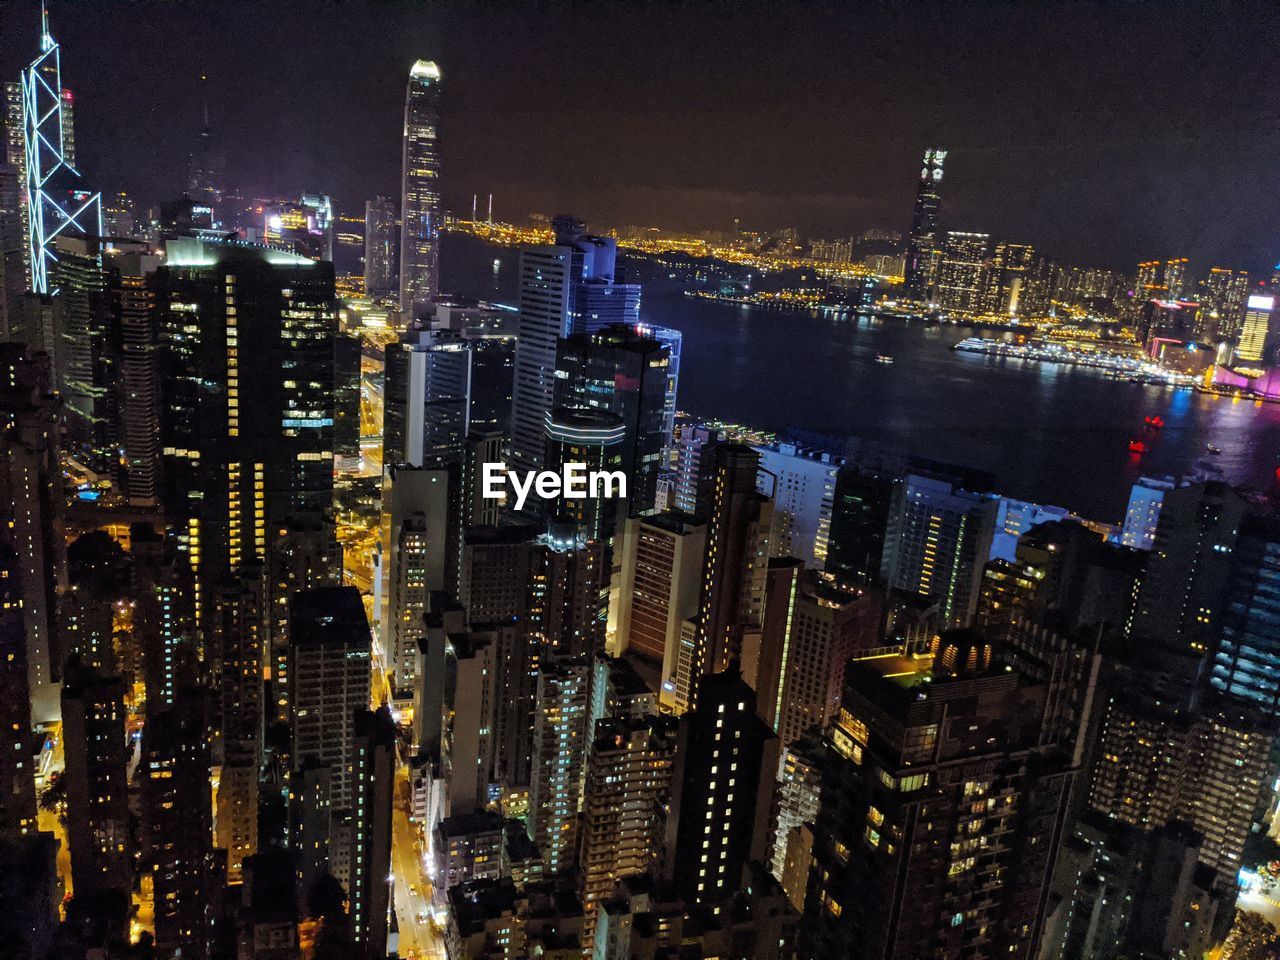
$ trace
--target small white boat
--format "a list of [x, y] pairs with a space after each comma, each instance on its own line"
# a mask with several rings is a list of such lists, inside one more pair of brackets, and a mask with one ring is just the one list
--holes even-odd
[[890, 364], [894, 363], [894, 359], [892, 356], [883, 354], [877, 354], [875, 357], [875, 362], [883, 364]]

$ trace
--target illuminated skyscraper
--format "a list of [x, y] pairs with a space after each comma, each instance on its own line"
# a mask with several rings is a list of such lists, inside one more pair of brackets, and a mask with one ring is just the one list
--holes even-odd
[[960, 630], [943, 636], [938, 658], [885, 656], [854, 660], [845, 675], [842, 703], [830, 732], [830, 762], [824, 765], [820, 808], [816, 816], [800, 953], [804, 957], [1035, 957], [1052, 869], [1074, 776], [1069, 756], [1044, 724], [1045, 705], [1061, 692], [1057, 684], [1035, 683], [998, 661], [981, 637]]
[[288, 680], [284, 645], [289, 628], [283, 600], [289, 590], [328, 583], [336, 550], [332, 511], [333, 483], [335, 299], [332, 266], [291, 253], [250, 244], [181, 238], [168, 241], [165, 265], [148, 278], [155, 295], [161, 348], [159, 362], [162, 391], [160, 434], [164, 459], [165, 504], [180, 528], [196, 576], [197, 620], [202, 620], [216, 583], [249, 562], [264, 561], [269, 568], [273, 684], [281, 695]]
[[66, 549], [63, 528], [63, 476], [59, 461], [60, 401], [55, 394], [46, 354], [29, 355], [22, 345], [11, 342], [0, 351], [0, 538], [16, 556], [20, 572], [21, 609], [32, 726], [57, 721], [60, 716], [58, 680], [65, 655], [62, 650], [58, 608], [59, 595], [66, 589]]
[[366, 295], [375, 300], [392, 295], [397, 292], [396, 254], [397, 244], [397, 221], [395, 203], [391, 198], [380, 196], [366, 202], [365, 223], [364, 277]]
[[928, 299], [937, 274], [940, 256], [938, 231], [940, 206], [939, 188], [943, 177], [943, 164], [948, 152], [930, 147], [925, 152], [907, 245], [904, 292], [910, 298], [920, 300]]
[[707, 674], [721, 672], [755, 645], [763, 623], [770, 528], [772, 524], [772, 502], [757, 490], [756, 478], [761, 456], [750, 447], [728, 443], [714, 446], [711, 465], [714, 492], [710, 508], [698, 614], [690, 636], [682, 636], [676, 669], [675, 700], [678, 711], [695, 706], [699, 679]]
[[998, 503], [989, 496], [963, 487], [961, 478], [923, 469], [910, 473], [894, 490], [881, 565], [881, 574], [891, 588], [929, 597], [940, 603], [942, 615], [948, 625], [967, 625], [975, 610], [983, 565], [988, 558], [994, 532]]
[[1236, 363], [1261, 364], [1265, 362], [1275, 303], [1275, 297], [1269, 294], [1255, 294], [1248, 297], [1238, 346], [1235, 351], [1235, 359]]
[[987, 273], [983, 307], [986, 312], [1011, 317], [1034, 313], [1044, 308], [1043, 286], [1036, 272], [1036, 258], [1034, 248], [1027, 244], [999, 243], [995, 248], [991, 264]]
[[443, 221], [443, 207], [440, 184], [441, 164], [439, 149], [440, 97], [441, 71], [433, 61], [419, 60], [411, 68], [406, 95], [402, 169], [400, 307], [406, 319], [412, 318], [414, 309], [426, 304], [438, 293], [439, 263], [439, 236]]
[[622, 418], [626, 431], [621, 450], [622, 468], [628, 475], [628, 507], [633, 516], [653, 511], [659, 471], [665, 464], [669, 353], [662, 343], [621, 324], [603, 327], [588, 333], [578, 333], [558, 341], [554, 395], [556, 407], [613, 411]]
[[941, 262], [938, 271], [934, 297], [943, 309], [964, 312], [976, 312], [982, 310], [987, 268], [986, 262], [989, 234], [949, 231], [945, 235]]
[[1202, 309], [1199, 317], [1202, 327], [1197, 336], [1225, 338], [1236, 335], [1242, 324], [1249, 281], [1248, 272], [1216, 267], [1211, 269], [1200, 284], [1200, 298]]
[[519, 469], [539, 469], [545, 462], [544, 420], [553, 405], [557, 344], [560, 338], [615, 323], [635, 326], [639, 318], [640, 285], [617, 282], [617, 249], [615, 239], [586, 235], [584, 223], [571, 217], [555, 218], [555, 244], [524, 248], [521, 258], [519, 331], [516, 344], [512, 415], [512, 458]]
[[[95, 238], [103, 233], [100, 194], [85, 190], [75, 165], [71, 92], [61, 86], [60, 47], [49, 32], [47, 11], [42, 8], [40, 54], [23, 72], [21, 84], [21, 115], [24, 147], [21, 167], [26, 186], [25, 210], [31, 290], [42, 295], [57, 292], [49, 274], [56, 257], [51, 246], [60, 235], [87, 235]], [[10, 123], [15, 118], [10, 106]]]

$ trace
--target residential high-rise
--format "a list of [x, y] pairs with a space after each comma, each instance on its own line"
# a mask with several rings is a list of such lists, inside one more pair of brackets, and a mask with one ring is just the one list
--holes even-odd
[[441, 159], [439, 141], [441, 114], [441, 71], [433, 61], [417, 60], [411, 68], [406, 91], [403, 140], [399, 299], [403, 318], [410, 322], [439, 292], [439, 241], [444, 215], [441, 187]]
[[940, 198], [940, 186], [943, 176], [943, 165], [947, 155], [945, 150], [930, 148], [925, 151], [907, 244], [904, 285], [904, 293], [911, 299], [925, 301], [929, 299], [937, 276], [941, 256], [939, 226]]
[[[352, 840], [361, 828], [354, 818], [357, 790], [355, 783], [356, 757], [355, 714], [369, 707], [371, 695], [371, 631], [359, 593], [354, 587], [330, 587], [295, 592], [291, 602], [290, 668], [293, 684], [290, 698], [292, 743], [290, 792], [295, 808], [294, 820], [295, 838], [305, 860], [312, 850], [326, 850], [328, 871], [345, 885], [350, 879]], [[302, 867], [304, 878], [313, 873], [314, 865]]]
[[579, 806], [585, 770], [591, 670], [586, 658], [546, 660], [539, 667], [534, 710], [532, 782], [529, 793], [529, 835], [541, 851], [548, 874], [556, 874], [570, 867], [577, 846]]
[[800, 955], [807, 958], [855, 955], [873, 957], [1036, 956], [1052, 867], [1064, 825], [1073, 777], [1069, 746], [1044, 735], [1043, 712], [1053, 693], [1046, 683], [1033, 684], [1002, 663], [988, 641], [964, 630], [943, 634], [936, 656], [877, 656], [855, 660], [848, 670], [840, 711], [828, 738], [831, 748], [822, 776], [821, 804], [814, 827], [812, 860], [801, 932]]
[[697, 616], [707, 525], [695, 522], [688, 515], [669, 512], [646, 517], [628, 519], [615, 556], [621, 572], [617, 600], [615, 652], [662, 664], [660, 697], [664, 704], [669, 704], [675, 689], [675, 674], [684, 622]]
[[936, 473], [910, 472], [894, 490], [881, 565], [881, 575], [891, 588], [928, 597], [939, 602], [945, 623], [954, 626], [967, 624], [975, 609], [982, 568], [990, 553], [998, 503], [988, 496], [962, 487], [963, 479]]
[[654, 509], [658, 474], [664, 468], [668, 437], [666, 426], [670, 353], [661, 343], [638, 332], [633, 326], [609, 325], [587, 333], [574, 333], [558, 342], [553, 398], [555, 407], [603, 410], [619, 415], [627, 432], [621, 448], [621, 468], [628, 476], [628, 511], [633, 515], [648, 513]]
[[364, 273], [365, 294], [372, 299], [379, 300], [398, 293], [397, 249], [398, 229], [396, 205], [393, 199], [381, 195], [366, 202], [365, 222]]
[[823, 568], [828, 556], [831, 522], [839, 462], [828, 453], [802, 450], [793, 444], [782, 443], [754, 448], [760, 455], [758, 485], [761, 491], [773, 499], [773, 524], [770, 536], [770, 551], [773, 556], [795, 556], [811, 568]]
[[602, 719], [597, 723], [590, 744], [585, 781], [580, 856], [581, 895], [585, 912], [585, 935], [589, 943], [595, 928], [596, 904], [611, 897], [618, 880], [652, 872], [660, 861], [666, 833], [666, 813], [671, 791], [671, 775], [676, 743], [676, 722], [670, 718], [643, 716]]
[[587, 235], [585, 225], [571, 217], [556, 217], [554, 244], [523, 249], [521, 255], [519, 327], [516, 346], [512, 414], [512, 464], [519, 469], [540, 469], [545, 462], [544, 419], [555, 403], [555, 373], [558, 339], [614, 323], [634, 325], [638, 322], [640, 286], [620, 282], [617, 273], [617, 252], [615, 239]]
[[1202, 325], [1198, 335], [1205, 339], [1213, 338], [1223, 339], [1235, 336], [1240, 332], [1249, 288], [1249, 278], [1247, 272], [1214, 266], [1200, 282], [1200, 298], [1202, 309], [1199, 315]]
[[385, 706], [376, 711], [358, 710], [353, 718], [353, 794], [350, 866], [347, 884], [348, 908], [352, 939], [369, 959], [387, 957], [388, 922], [392, 885], [386, 880], [391, 869], [393, 795], [396, 782], [396, 728], [389, 709]]
[[25, 223], [27, 227], [30, 289], [40, 295], [57, 293], [57, 285], [50, 275], [57, 258], [52, 245], [59, 236], [102, 236], [101, 196], [84, 188], [76, 164], [71, 92], [61, 86], [60, 47], [49, 31], [47, 9], [43, 9], [39, 54], [22, 73], [20, 110], [9, 110], [9, 123], [21, 118], [23, 150], [19, 168], [26, 184]]
[[65, 757], [66, 800], [68, 813], [68, 839], [75, 896], [91, 903], [96, 897], [111, 904], [104, 911], [120, 936], [124, 934], [133, 875], [133, 848], [126, 769], [124, 684], [120, 676], [86, 666], [73, 657], [67, 664], [62, 689], [62, 735]]
[[756, 668], [756, 690], [763, 699], [758, 705], [760, 716], [770, 723], [785, 747], [799, 739], [806, 731], [824, 729], [839, 705], [844, 664], [858, 651], [878, 646], [881, 615], [880, 596], [875, 592], [839, 584], [813, 571], [805, 571], [792, 567], [796, 575], [793, 582], [786, 577], [785, 595], [772, 591], [765, 607], [765, 626]]
[[955, 231], [947, 231], [942, 244], [942, 253], [936, 281], [934, 298], [943, 310], [965, 313], [980, 313], [984, 307], [984, 293], [987, 281], [987, 254], [990, 238], [989, 234]]
[[712, 475], [710, 449], [724, 438], [721, 431], [704, 425], [686, 424], [680, 431], [676, 443], [676, 473], [672, 504], [675, 509], [692, 516], [705, 516], [710, 505], [712, 484]]
[[664, 870], [686, 902], [697, 904], [724, 899], [749, 884], [749, 864], [762, 866], [767, 862], [774, 786], [780, 745], [772, 730], [757, 714], [755, 693], [732, 665], [725, 671], [700, 679], [696, 709], [681, 716], [674, 768]]
[[1176, 488], [1165, 493], [1150, 558], [1141, 585], [1129, 634], [1141, 641], [1151, 671], [1168, 678], [1170, 696], [1185, 701], [1194, 697], [1216, 642], [1225, 603], [1224, 597], [1231, 573], [1232, 554], [1245, 509], [1244, 497], [1223, 483], [1215, 481]]
[[499, 658], [509, 645], [496, 635], [500, 629], [523, 629], [514, 625], [472, 625], [466, 631], [450, 633], [446, 652], [443, 716], [442, 768], [446, 782], [445, 816], [470, 814], [486, 809], [490, 801], [489, 786], [496, 782], [497, 715], [501, 706], [500, 669]]
[[144, 731], [141, 757], [143, 853], [154, 875], [156, 948], [159, 952], [203, 959], [210, 956], [222, 880], [213, 847], [207, 705], [205, 692], [188, 689], [180, 693], [174, 706], [149, 718]]
[[[779, 763], [771, 838], [769, 869], [774, 878], [787, 887], [787, 866], [797, 849], [811, 845], [811, 825], [816, 819], [820, 804], [821, 773], [826, 749], [821, 737], [814, 732], [783, 748]], [[788, 896], [797, 910], [803, 910], [803, 890], [797, 898], [795, 891], [787, 889]], [[802, 878], [797, 878], [801, 887], [807, 887], [808, 873], [807, 863]]]
[[773, 504], [755, 488], [760, 455], [752, 448], [737, 444], [720, 444], [714, 448], [712, 464], [714, 491], [710, 509], [698, 612], [691, 637], [682, 637], [676, 672], [676, 704], [683, 710], [695, 705], [701, 676], [726, 670], [731, 662], [743, 658], [744, 652], [757, 643], [764, 616], [764, 595]]
[[382, 567], [386, 570], [385, 600], [375, 611], [397, 698], [411, 695], [416, 677], [417, 642], [425, 630], [423, 619], [429, 597], [435, 591], [455, 592], [461, 548], [456, 500], [458, 469], [446, 467], [420, 468], [401, 466], [389, 469], [384, 482], [384, 541], [382, 547]]
[[1034, 248], [1030, 244], [997, 243], [987, 275], [983, 304], [984, 312], [1006, 317], [1035, 315], [1048, 305], [1036, 271], [1036, 257]]
[[57, 721], [61, 715], [58, 684], [65, 653], [61, 640], [60, 596], [66, 587], [66, 544], [63, 529], [64, 504], [63, 477], [59, 456], [61, 402], [54, 392], [48, 355], [30, 353], [19, 343], [0, 344], [0, 538], [18, 559], [26, 663], [30, 701], [30, 723], [34, 727]]
[[1165, 494], [1174, 488], [1173, 478], [1165, 479], [1142, 477], [1132, 487], [1120, 533], [1119, 541], [1122, 545], [1142, 550], [1151, 550], [1154, 544], [1160, 514]]
[[1255, 819], [1264, 808], [1269, 775], [1268, 754], [1274, 742], [1274, 720], [1236, 693], [1204, 696], [1193, 711], [1162, 694], [1142, 667], [1117, 671], [1103, 689], [1093, 766], [1088, 787], [1088, 803], [1097, 813], [1147, 832], [1181, 821], [1199, 833], [1196, 858], [1215, 873], [1211, 885], [1224, 893], [1234, 889]]

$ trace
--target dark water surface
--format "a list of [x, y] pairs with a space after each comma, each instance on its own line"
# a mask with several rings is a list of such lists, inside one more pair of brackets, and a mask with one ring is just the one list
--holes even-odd
[[[678, 405], [695, 414], [775, 430], [795, 427], [838, 435], [853, 435], [917, 454], [995, 472], [1001, 493], [1071, 509], [1097, 520], [1119, 520], [1132, 483], [1139, 476], [1190, 472], [1210, 441], [1223, 452], [1209, 459], [1232, 481], [1269, 489], [1280, 461], [1280, 405], [1241, 402], [1175, 389], [1118, 382], [1090, 369], [953, 352], [953, 343], [982, 331], [867, 318], [849, 319], [754, 309], [684, 297], [682, 284], [648, 270], [644, 276], [643, 320], [680, 329], [685, 334]], [[518, 252], [451, 235], [442, 250], [443, 287], [457, 293], [516, 303]], [[1167, 425], [1154, 437], [1143, 436], [1143, 417], [1159, 414]], [[1139, 459], [1128, 453], [1128, 442], [1143, 438], [1149, 451]], [[877, 353], [894, 357], [894, 364], [876, 363]]]

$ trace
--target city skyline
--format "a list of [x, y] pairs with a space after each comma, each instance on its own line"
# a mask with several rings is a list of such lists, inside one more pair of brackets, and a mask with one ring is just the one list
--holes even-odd
[[[1024, 205], [1006, 163], [1084, 126], [1113, 151], [1172, 115], [1118, 95], [1105, 122], [1059, 103], [1012, 138], [989, 135], [1057, 84], [1067, 100], [1112, 75], [1086, 59], [985, 61], [1020, 36], [1024, 54], [1062, 22], [1061, 8], [886, 6], [834, 23], [836, 7], [489, 8], [501, 41], [450, 34], [482, 8], [301, 8], [218, 4], [157, 12], [148, 49], [182, 49], [193, 26], [226, 21], [201, 39], [199, 131], [184, 137], [177, 81], [168, 132], [96, 131], [84, 104], [126, 92], [97, 62], [126, 50], [118, 30], [64, 42], [42, 9], [19, 83], [5, 78], [0, 190], [0, 721], [0, 955], [6, 960], [1269, 960], [1280, 956], [1280, 268], [1248, 271], [1167, 247], [1112, 270], [1076, 263], [1023, 226], [1090, 225], [1068, 194], [1109, 203], [1089, 250], [1119, 249], [1150, 224], [1129, 214], [1150, 198], [1108, 196], [1135, 168], [1118, 153], [1088, 181], [1048, 162], [1031, 170], [1039, 208]], [[847, 167], [826, 156], [826, 183], [877, 185], [870, 208], [898, 194], [882, 185], [913, 170], [914, 197], [893, 204], [906, 230], [767, 223], [741, 191], [762, 178], [844, 216], [803, 160], [848, 133], [806, 126], [845, 94], [834, 79], [879, 66], [848, 115], [879, 110], [883, 125]], [[732, 226], [679, 233], [584, 214], [620, 201], [657, 218], [679, 194], [691, 224], [711, 208], [688, 201], [695, 167], [733, 206]], [[505, 168], [520, 202], [550, 199], [549, 212], [504, 216], [481, 191], [448, 223], [450, 196]], [[465, 51], [481, 44], [491, 67], [486, 93], [512, 151], [473, 155], [492, 133]], [[930, 108], [969, 104], [944, 124], [917, 107], [966, 59], [985, 89], [977, 100], [958, 80]], [[270, 75], [238, 122], [221, 125], [213, 98]], [[355, 22], [391, 12], [400, 30], [375, 53]], [[393, 92], [374, 91], [383, 68], [403, 45], [417, 45]], [[876, 31], [837, 63], [828, 57], [854, 20]], [[1097, 9], [1072, 28], [1133, 23], [1137, 10]], [[926, 126], [911, 163], [868, 171]], [[1209, 72], [1182, 97], [1191, 117], [1214, 91]], [[1169, 10], [1159, 25], [1172, 43], [1195, 21]], [[691, 60], [686, 45], [714, 37], [738, 41]], [[278, 55], [254, 60], [259, 40], [225, 45], [263, 29]], [[140, 188], [108, 171], [134, 157]], [[380, 140], [386, 113], [402, 118], [396, 139]], [[967, 175], [1006, 187], [994, 203]], [[1234, 30], [1245, 8], [1209, 21]]]
[[[177, 191], [208, 100], [212, 128], [230, 149], [226, 168], [232, 185], [259, 195], [329, 192], [348, 216], [377, 194], [399, 196], [394, 144], [402, 132], [389, 98], [411, 64], [422, 56], [439, 62], [448, 79], [445, 207], [459, 214], [492, 192], [502, 219], [569, 210], [595, 223], [650, 223], [677, 229], [794, 226], [813, 236], [849, 236], [869, 227], [905, 231], [913, 182], [909, 171], [927, 143], [949, 150], [946, 228], [985, 231], [1083, 265], [1126, 266], [1153, 256], [1178, 256], [1256, 270], [1276, 262], [1280, 215], [1266, 199], [1280, 191], [1270, 167], [1275, 53], [1263, 39], [1276, 11], [1246, 4], [1220, 10], [1190, 5], [1147, 16], [1138, 9], [1043, 5], [1030, 11], [985, 7], [952, 12], [927, 4], [865, 10], [851, 18], [828, 6], [766, 10], [747, 6], [723, 15], [658, 6], [639, 12], [411, 7], [307, 9], [266, 5], [247, 18], [227, 3], [180, 10], [136, 3], [134, 18], [113, 17], [110, 6], [52, 5], [53, 32], [79, 55], [67, 64], [66, 84], [79, 92], [77, 120], [92, 181], [103, 189], [127, 189], [151, 203]], [[132, 49], [144, 49], [156, 82], [93, 82], [117, 75]], [[0, 12], [6, 35], [23, 36], [39, 18], [34, 4], [17, 3]], [[0, 55], [7, 76], [23, 66], [20, 43]], [[141, 172], [157, 151], [172, 184]], [[639, 91], [627, 87], [634, 67], [648, 78]], [[335, 57], [349, 69], [314, 69]], [[1194, 85], [1175, 79], [1191, 69]]]

